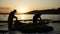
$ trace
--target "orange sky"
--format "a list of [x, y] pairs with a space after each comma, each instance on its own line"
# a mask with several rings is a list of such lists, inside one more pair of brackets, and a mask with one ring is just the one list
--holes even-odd
[[[18, 12], [21, 8], [25, 8], [29, 10], [27, 11], [36, 10], [42, 10], [46, 9], [59, 8], [60, 6], [60, 0], [0, 0], [0, 13], [7, 13], [14, 9], [17, 9]], [[19, 10], [18, 11], [18, 9], [19, 9]]]

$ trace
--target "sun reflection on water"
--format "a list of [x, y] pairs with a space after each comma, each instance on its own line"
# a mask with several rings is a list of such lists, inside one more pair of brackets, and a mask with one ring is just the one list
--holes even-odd
[[[27, 20], [32, 19], [33, 16], [29, 14], [19, 14], [21, 15], [16, 15], [19, 21], [20, 20]], [[26, 23], [31, 22], [29, 21], [21, 21], [19, 22]]]
[[23, 13], [21, 16], [20, 14], [20, 19], [23, 20], [25, 19], [25, 15]]

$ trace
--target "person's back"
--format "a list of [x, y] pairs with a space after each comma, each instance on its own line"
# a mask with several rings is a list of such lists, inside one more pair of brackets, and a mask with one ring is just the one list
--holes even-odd
[[33, 17], [33, 23], [36, 24], [38, 20], [39, 17], [41, 21], [41, 16], [40, 18], [41, 14], [42, 13], [37, 13], [39, 14], [35, 14]]
[[14, 15], [12, 11], [9, 15], [8, 20], [12, 20]]
[[14, 14], [15, 16], [16, 11], [11, 11], [13, 12], [10, 12], [8, 19], [9, 20], [13, 20]]

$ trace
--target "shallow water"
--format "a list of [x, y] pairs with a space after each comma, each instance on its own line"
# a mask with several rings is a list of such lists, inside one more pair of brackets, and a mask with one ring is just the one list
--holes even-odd
[[[44, 33], [24, 33], [17, 31], [15, 31], [15, 34], [60, 34], [60, 23], [52, 23], [48, 24], [48, 26], [52, 26], [54, 29], [55, 30], [50, 32]], [[1, 29], [4, 30], [2, 29], [8, 30], [8, 29], [7, 25], [0, 27], [0, 29]], [[9, 32], [5, 33], [5, 34], [9, 34], [7, 33]], [[1, 32], [0, 34], [2, 34]]]

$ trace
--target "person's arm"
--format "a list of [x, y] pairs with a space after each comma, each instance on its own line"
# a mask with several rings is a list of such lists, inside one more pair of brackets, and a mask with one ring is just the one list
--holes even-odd
[[13, 17], [16, 18], [17, 21], [17, 17], [15, 16]]

